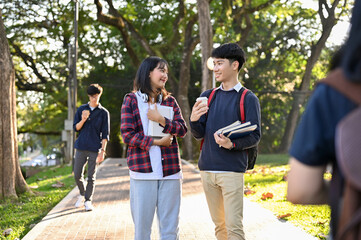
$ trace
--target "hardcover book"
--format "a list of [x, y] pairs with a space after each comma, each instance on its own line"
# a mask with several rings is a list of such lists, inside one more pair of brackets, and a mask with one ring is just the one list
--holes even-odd
[[240, 121], [237, 120], [237, 121], [225, 127], [218, 130], [217, 133], [218, 134], [224, 133], [223, 134], [223, 135], [231, 139], [234, 139], [242, 137], [247, 135], [254, 131], [257, 127], [257, 125], [255, 124], [251, 125], [250, 121], [242, 124]]
[[[163, 133], [164, 128], [157, 122], [156, 122], [149, 120], [148, 127], [148, 136], [157, 137], [157, 138], [161, 138], [169, 134], [167, 133]], [[173, 120], [174, 112], [172, 107], [158, 105], [157, 108], [158, 112], [164, 117], [168, 118], [169, 120]], [[153, 109], [154, 109], [154, 105], [151, 105], [150, 108]]]

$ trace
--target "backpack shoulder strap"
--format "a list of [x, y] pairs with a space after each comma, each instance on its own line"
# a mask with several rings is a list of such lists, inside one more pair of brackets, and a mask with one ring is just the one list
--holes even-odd
[[214, 101], [214, 98], [213, 98], [217, 89], [218, 88], [213, 88], [208, 98], [208, 108], [212, 102], [213, 99]]
[[[209, 105], [213, 102], [215, 95], [215, 93], [218, 88], [213, 88], [211, 92], [210, 90], [210, 95], [208, 97], [208, 102], [207, 104], [209, 108], [211, 106]], [[201, 151], [203, 146], [204, 141], [204, 137], [201, 141], [200, 148]], [[206, 112], [206, 116], [207, 118], [207, 114]]]
[[245, 97], [247, 93], [249, 90], [246, 88], [244, 88], [244, 90], [242, 92], [240, 100], [240, 113], [241, 121], [243, 124], [246, 120], [245, 116], [244, 103]]
[[[334, 164], [334, 169], [331, 184], [332, 191], [330, 193], [330, 203], [332, 211], [331, 216], [332, 220], [331, 223], [334, 233], [336, 239], [345, 239], [344, 234], [348, 233], [353, 223], [359, 223], [361, 216], [358, 211], [359, 217], [352, 220], [349, 213], [351, 208], [352, 215], [357, 210], [349, 199], [351, 199], [355, 202], [361, 201], [353, 197], [349, 198], [350, 190], [349, 180], [345, 180], [344, 176], [351, 177], [350, 173], [345, 171], [345, 164], [347, 164], [344, 159], [346, 156], [344, 150], [348, 154], [358, 154], [354, 151], [350, 151], [350, 146], [356, 145], [359, 146], [355, 141], [355, 137], [360, 135], [356, 133], [359, 128], [350, 126], [350, 123], [346, 124], [347, 129], [342, 129], [344, 125], [343, 122], [350, 117], [352, 113], [349, 113], [337, 126], [335, 139], [337, 164]], [[347, 80], [346, 76], [341, 68], [338, 68], [329, 73], [327, 77], [319, 82], [328, 85], [336, 90], [352, 101], [361, 106], [361, 85]], [[343, 202], [347, 203], [348, 206], [344, 209], [339, 205], [341, 196], [345, 196]], [[352, 171], [356, 171], [359, 169], [353, 168]], [[359, 177], [359, 172], [355, 175]], [[347, 133], [345, 130], [352, 131]], [[357, 119], [356, 122], [358, 124]]]
[[244, 111], [245, 102], [245, 98], [248, 92], [250, 92], [248, 88], [242, 87], [240, 91], [239, 90], [238, 98], [237, 102], [239, 102], [239, 107], [237, 109], [238, 116], [242, 123], [244, 123], [246, 119], [245, 110]]
[[335, 89], [344, 95], [351, 100], [359, 105], [361, 105], [361, 84], [353, 83], [355, 82], [348, 81], [341, 68], [338, 68], [331, 72], [330, 72], [326, 78], [320, 81], [320, 83], [324, 83], [327, 84]]

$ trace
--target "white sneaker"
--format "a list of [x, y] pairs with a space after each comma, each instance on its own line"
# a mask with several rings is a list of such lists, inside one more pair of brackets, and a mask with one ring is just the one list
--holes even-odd
[[85, 201], [84, 206], [85, 206], [85, 210], [88, 211], [92, 211], [94, 208], [91, 202], [92, 201]]
[[75, 204], [75, 207], [78, 208], [82, 206], [84, 202], [84, 196], [79, 195], [77, 198], [77, 200]]

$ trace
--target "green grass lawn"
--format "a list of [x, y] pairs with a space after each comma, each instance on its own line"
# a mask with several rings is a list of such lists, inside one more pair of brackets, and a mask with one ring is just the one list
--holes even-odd
[[[71, 166], [65, 166], [59, 167], [44, 168], [43, 171], [30, 178], [26, 179], [29, 186], [33, 188], [34, 195], [26, 194], [21, 195], [17, 200], [8, 200], [0, 202], [0, 239], [11, 240], [24, 237], [29, 230], [31, 225], [37, 223], [59, 202], [74, 188], [75, 184], [74, 179], [71, 173]], [[12, 234], [7, 237], [2, 236], [3, 231], [9, 228], [13, 230]], [[59, 188], [51, 186], [57, 183], [64, 184], [64, 186]]]
[[[245, 174], [245, 187], [255, 192], [247, 195], [248, 199], [259, 204], [263, 207], [273, 212], [276, 216], [301, 228], [312, 235], [321, 239], [325, 239], [329, 231], [330, 212], [330, 208], [326, 205], [310, 206], [312, 205], [295, 205], [287, 201], [286, 197], [287, 191], [287, 182], [284, 180], [286, 175], [289, 170], [288, 161], [288, 155], [284, 154], [274, 154], [270, 155], [259, 155], [255, 169]], [[274, 196], [271, 198], [267, 198], [266, 193], [270, 193]], [[261, 199], [263, 194], [265, 195], [265, 200]]]

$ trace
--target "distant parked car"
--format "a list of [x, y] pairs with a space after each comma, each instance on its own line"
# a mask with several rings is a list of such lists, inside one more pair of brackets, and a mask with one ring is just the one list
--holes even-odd
[[39, 155], [31, 160], [31, 166], [45, 166], [46, 164], [46, 156], [45, 156], [42, 154]]
[[35, 159], [33, 160], [32, 161], [31, 166], [35, 167], [36, 166], [42, 166], [43, 164], [42, 160], [40, 159]]
[[61, 160], [62, 156], [60, 152], [56, 151], [56, 149], [53, 149], [53, 152], [48, 155], [47, 154], [46, 165], [49, 166], [53, 166], [61, 163]]

